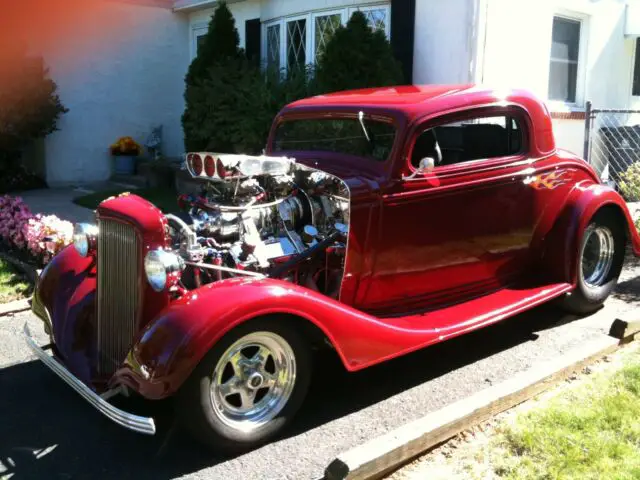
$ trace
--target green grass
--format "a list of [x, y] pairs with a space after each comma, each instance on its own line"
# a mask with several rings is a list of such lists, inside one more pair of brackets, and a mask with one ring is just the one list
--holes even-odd
[[502, 428], [497, 440], [499, 446], [496, 472], [500, 477], [512, 479], [640, 479], [640, 360], [635, 353], [632, 360], [623, 369], [612, 375], [599, 375], [581, 388], [562, 393], [540, 409], [534, 410], [516, 419], [514, 424]]
[[[177, 200], [177, 194], [174, 189], [166, 188], [144, 188], [132, 190], [130, 192], [146, 199], [166, 213], [178, 211]], [[128, 190], [122, 189], [101, 191], [75, 198], [73, 201], [76, 204], [87, 208], [94, 209], [98, 206], [98, 204], [108, 197], [117, 195]]]
[[32, 288], [30, 284], [23, 279], [8, 263], [1, 259], [0, 260], [0, 304], [26, 297], [30, 292]]

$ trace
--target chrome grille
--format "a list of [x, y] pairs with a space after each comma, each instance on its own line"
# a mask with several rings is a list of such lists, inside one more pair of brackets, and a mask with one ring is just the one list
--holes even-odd
[[139, 245], [136, 233], [132, 226], [111, 220], [101, 219], [98, 224], [99, 230], [97, 245], [97, 326], [98, 372], [102, 374], [112, 374], [122, 362], [131, 347], [136, 328], [136, 322], [139, 305], [140, 293], [138, 285]]

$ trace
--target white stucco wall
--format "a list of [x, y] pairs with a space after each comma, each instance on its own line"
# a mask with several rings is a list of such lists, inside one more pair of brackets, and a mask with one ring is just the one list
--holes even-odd
[[584, 144], [584, 136], [585, 124], [584, 120], [556, 119], [552, 120], [555, 138], [558, 147], [568, 150], [580, 156], [583, 156]]
[[153, 124], [162, 124], [164, 128], [164, 149], [166, 154], [173, 156], [182, 154], [183, 142], [180, 121], [184, 106], [183, 97], [184, 77], [189, 61], [188, 47], [189, 24], [186, 16], [173, 13], [170, 9], [114, 3], [108, 7], [118, 22], [119, 32], [107, 41], [97, 41], [77, 55], [70, 55], [68, 51], [43, 51], [45, 60], [51, 68], [51, 75], [59, 85], [59, 93], [63, 103], [70, 111], [60, 120], [60, 130], [46, 139], [47, 181], [52, 185], [105, 180], [111, 175], [111, 158], [107, 149], [119, 136], [130, 135], [143, 144]]
[[413, 75], [415, 84], [466, 83], [470, 81], [470, 66], [472, 59], [472, 50], [469, 37], [474, 28], [472, 14], [475, 0], [416, 0], [414, 51], [414, 66]]

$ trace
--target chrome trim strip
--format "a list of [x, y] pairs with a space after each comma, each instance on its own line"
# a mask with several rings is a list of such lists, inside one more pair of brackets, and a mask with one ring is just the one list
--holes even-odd
[[95, 408], [108, 418], [121, 426], [139, 433], [150, 435], [154, 435], [156, 431], [155, 423], [153, 418], [139, 416], [126, 412], [115, 407], [102, 398], [83, 383], [65, 368], [62, 364], [39, 347], [32, 337], [27, 324], [25, 322], [24, 329], [25, 340], [27, 344], [32, 351], [41, 361], [69, 385]]

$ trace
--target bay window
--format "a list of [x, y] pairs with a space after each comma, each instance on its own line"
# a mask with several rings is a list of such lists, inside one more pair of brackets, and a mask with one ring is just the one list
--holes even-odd
[[263, 24], [263, 60], [268, 67], [285, 68], [285, 69], [317, 62], [323, 53], [327, 44], [339, 26], [344, 25], [355, 11], [359, 10], [363, 12], [371, 28], [383, 31], [388, 38], [390, 31], [390, 9], [389, 4], [371, 5], [310, 12], [271, 20]]

